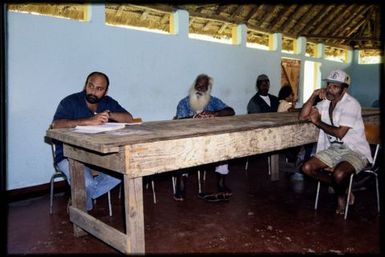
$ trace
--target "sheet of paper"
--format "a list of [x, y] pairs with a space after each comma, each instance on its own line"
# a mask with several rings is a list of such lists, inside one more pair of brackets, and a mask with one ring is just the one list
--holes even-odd
[[120, 123], [109, 122], [99, 125], [80, 126], [76, 126], [74, 130], [75, 132], [88, 133], [97, 133], [102, 132], [115, 130], [123, 128], [128, 124], [126, 123]]

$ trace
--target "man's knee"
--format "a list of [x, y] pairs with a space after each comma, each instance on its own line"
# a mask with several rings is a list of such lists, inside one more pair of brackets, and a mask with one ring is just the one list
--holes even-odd
[[310, 176], [311, 175], [314, 173], [314, 165], [313, 165], [309, 162], [305, 162], [302, 166], [302, 171], [306, 174]]
[[348, 177], [355, 172], [355, 171], [354, 167], [350, 164], [346, 162], [341, 162], [341, 163], [337, 165], [334, 169], [334, 173], [333, 174], [335, 183], [337, 184], [341, 184], [345, 182]]
[[348, 176], [349, 177], [351, 173], [348, 171], [336, 168], [333, 174], [335, 183], [339, 185], [343, 184], [346, 180]]

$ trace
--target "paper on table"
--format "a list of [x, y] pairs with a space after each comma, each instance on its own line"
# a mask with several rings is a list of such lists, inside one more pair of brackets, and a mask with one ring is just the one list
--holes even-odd
[[119, 129], [124, 128], [127, 123], [122, 123], [109, 122], [99, 125], [80, 126], [76, 126], [74, 130], [75, 132], [90, 133], [97, 133], [102, 132], [115, 130]]

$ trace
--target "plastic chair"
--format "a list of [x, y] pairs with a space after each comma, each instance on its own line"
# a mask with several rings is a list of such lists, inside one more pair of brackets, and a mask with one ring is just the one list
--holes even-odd
[[[60, 178], [61, 177], [65, 179], [67, 179], [67, 178], [64, 173], [60, 170], [54, 161], [53, 162], [54, 169], [54, 173], [51, 177], [50, 182], [50, 197], [49, 210], [49, 214], [52, 214], [53, 212], [53, 206], [54, 188], [54, 183], [56, 178]], [[110, 192], [109, 190], [107, 194], [108, 196], [108, 200], [109, 216], [112, 216], [112, 212], [111, 199]], [[55, 144], [52, 142], [50, 142], [53, 160], [55, 160]], [[97, 174], [93, 172], [93, 175], [96, 176]], [[94, 201], [95, 204], [96, 200], [96, 198]]]
[[[371, 124], [366, 124], [365, 127], [365, 133], [367, 140], [371, 145], [375, 145], [375, 149], [373, 155], [373, 163], [368, 166], [361, 171], [362, 172], [375, 176], [376, 187], [377, 207], [378, 212], [380, 212], [379, 190], [378, 181], [378, 172], [379, 168], [376, 164], [379, 151], [380, 147], [380, 132], [379, 125]], [[345, 208], [344, 218], [346, 221], [349, 208], [350, 197], [352, 190], [352, 186], [353, 180], [355, 176], [354, 172], [350, 177]], [[319, 192], [320, 190], [320, 181], [318, 181], [317, 188], [316, 197], [314, 207], [316, 211], [318, 207]]]

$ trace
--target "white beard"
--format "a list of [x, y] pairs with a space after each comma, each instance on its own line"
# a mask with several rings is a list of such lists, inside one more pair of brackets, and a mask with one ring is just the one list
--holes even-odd
[[209, 86], [208, 90], [205, 92], [201, 92], [197, 91], [194, 87], [191, 88], [189, 94], [189, 101], [191, 109], [195, 112], [198, 113], [202, 112], [208, 104], [210, 100], [211, 94], [211, 87]]

